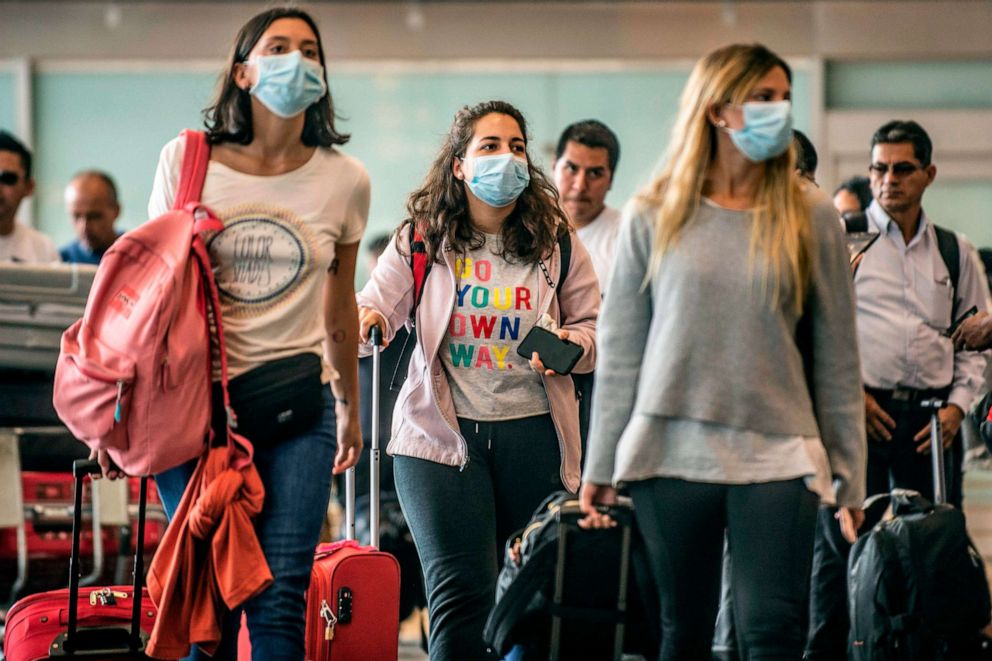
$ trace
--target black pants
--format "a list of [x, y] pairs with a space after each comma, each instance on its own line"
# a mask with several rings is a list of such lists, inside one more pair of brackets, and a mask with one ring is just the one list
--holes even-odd
[[[923, 454], [916, 452], [918, 445], [912, 438], [930, 423], [930, 413], [915, 403], [906, 403], [895, 401], [876, 391], [871, 391], [880, 406], [892, 417], [896, 424], [891, 441], [868, 441], [867, 491], [869, 495], [887, 492], [894, 488], [904, 488], [916, 490], [929, 500], [933, 499], [932, 457], [929, 453]], [[960, 508], [963, 501], [961, 472], [963, 455], [961, 438], [959, 433], [951, 448], [944, 453], [946, 496], [949, 503]]]
[[839, 523], [835, 518], [836, 507], [822, 507], [818, 515], [814, 552], [809, 611], [810, 624], [806, 652], [807, 661], [845, 661], [847, 657], [847, 644], [850, 625], [848, 611], [846, 581], [847, 563], [852, 545], [841, 534]]
[[636, 519], [645, 540], [660, 594], [662, 618], [662, 657], [665, 661], [709, 659], [720, 594], [722, 559], [725, 529], [731, 562], [731, 580], [739, 648], [750, 661], [801, 658], [806, 636], [804, 623], [818, 496], [807, 489], [802, 479], [743, 485], [725, 485], [661, 478], [630, 483], [629, 488], [635, 504]]
[[463, 469], [405, 456], [394, 457], [394, 473], [399, 498], [418, 550], [424, 571], [430, 619], [429, 653], [432, 661], [494, 659], [482, 641], [483, 627], [495, 600], [495, 586], [507, 538], [528, 523], [535, 509], [550, 493], [562, 489], [560, 451], [557, 436], [550, 415], [493, 423], [459, 419], [460, 431], [468, 443], [469, 464]]

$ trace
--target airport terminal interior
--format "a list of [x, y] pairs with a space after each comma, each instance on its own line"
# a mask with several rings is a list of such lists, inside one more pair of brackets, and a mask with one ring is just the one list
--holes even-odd
[[[884, 236], [874, 247], [876, 254], [887, 238], [885, 220], [896, 216], [883, 202], [900, 194], [899, 183], [928, 177], [917, 191], [923, 196], [921, 217], [952, 232], [961, 265], [948, 266], [943, 248], [928, 255], [927, 267], [950, 272], [937, 282], [924, 283], [923, 293], [906, 293], [905, 310], [916, 304], [926, 306], [937, 286], [951, 289], [955, 318], [963, 316], [966, 294], [974, 300], [977, 321], [992, 311], [992, 0], [626, 0], [558, 1], [558, 0], [328, 0], [311, 2], [242, 2], [225, 0], [0, 0], [0, 613], [6, 619], [7, 647], [2, 652], [11, 660], [40, 658], [11, 650], [13, 605], [30, 596], [68, 587], [69, 545], [73, 511], [71, 461], [88, 458], [90, 450], [77, 437], [94, 426], [80, 420], [77, 411], [65, 413], [77, 404], [68, 395], [60, 398], [56, 366], [72, 358], [73, 343], [87, 340], [84, 332], [69, 329], [83, 314], [107, 261], [97, 266], [106, 251], [169, 207], [176, 192], [179, 163], [174, 159], [177, 142], [172, 142], [185, 129], [204, 130], [205, 116], [217, 120], [216, 105], [224, 89], [238, 97], [226, 110], [224, 122], [236, 123], [244, 108], [256, 108], [255, 131], [262, 136], [257, 109], [265, 105], [266, 130], [291, 124], [303, 109], [286, 109], [287, 101], [264, 95], [257, 46], [251, 57], [235, 52], [235, 64], [230, 63], [236, 35], [253, 16], [280, 6], [305, 11], [319, 29], [319, 44], [305, 39], [301, 48], [292, 35], [267, 60], [287, 67], [269, 70], [273, 86], [297, 75], [319, 90], [302, 105], [309, 123], [313, 107], [323, 104], [324, 85], [332, 101], [333, 127], [340, 136], [330, 148], [327, 142], [294, 141], [295, 146], [319, 144], [318, 153], [342, 155], [348, 160], [326, 161], [329, 175], [315, 174], [309, 188], [292, 188], [292, 195], [317, 197], [329, 191], [334, 210], [334, 233], [300, 243], [296, 233], [267, 233], [255, 243], [239, 243], [236, 234], [230, 248], [210, 246], [210, 254], [227, 251], [244, 271], [232, 275], [240, 284], [231, 290], [223, 268], [216, 267], [221, 304], [235, 310], [230, 322], [224, 319], [232, 371], [239, 376], [259, 363], [262, 355], [283, 359], [294, 352], [277, 347], [281, 341], [293, 344], [302, 336], [285, 319], [307, 319], [316, 324], [317, 354], [325, 357], [323, 371], [317, 366], [325, 385], [330, 379], [341, 417], [346, 398], [335, 379], [353, 384], [358, 394], [358, 378], [342, 377], [338, 369], [354, 370], [351, 357], [333, 368], [328, 361], [344, 360], [339, 347], [354, 347], [354, 324], [347, 331], [335, 330], [334, 320], [355, 307], [333, 307], [341, 287], [347, 291], [349, 306], [352, 284], [334, 281], [339, 265], [349, 275], [353, 267], [361, 324], [369, 314], [378, 314], [391, 340], [397, 318], [402, 324], [407, 314], [389, 316], [394, 306], [379, 303], [413, 300], [409, 292], [405, 298], [390, 298], [389, 273], [406, 277], [406, 291], [416, 276], [415, 237], [408, 234], [411, 255], [402, 255], [403, 239], [386, 248], [379, 263], [382, 282], [373, 279], [372, 251], [381, 252], [385, 243], [375, 248], [376, 237], [389, 236], [411, 216], [410, 193], [420, 190], [427, 196], [431, 185], [427, 173], [459, 179], [472, 160], [476, 178], [456, 182], [464, 209], [449, 218], [476, 216], [479, 208], [491, 210], [513, 205], [522, 188], [547, 192], [557, 189], [552, 207], [560, 202], [562, 211], [554, 211], [578, 229], [587, 228], [604, 209], [616, 209], [620, 231], [618, 260], [636, 255], [646, 259], [659, 245], [646, 242], [628, 225], [638, 221], [638, 202], [651, 190], [657, 199], [660, 173], [672, 173], [671, 164], [689, 137], [679, 134], [680, 127], [688, 131], [683, 102], [691, 96], [702, 58], [730, 44], [762, 45], [787, 65], [786, 100], [791, 101], [791, 126], [811, 142], [811, 148], [784, 146], [771, 156], [785, 152], [798, 155], [790, 162], [801, 172], [803, 156], [813, 153], [812, 171], [802, 173], [806, 194], [823, 208], [836, 209], [840, 237], [847, 229], [850, 252], [847, 259], [866, 246], [856, 243], [858, 232], [879, 232]], [[453, 400], [442, 377], [459, 366], [459, 358], [453, 342], [450, 355], [437, 359], [429, 379], [414, 370], [430, 374], [415, 340], [407, 349], [414, 354], [406, 384], [400, 377], [396, 389], [402, 386], [394, 420], [395, 391], [378, 399], [382, 407], [375, 427], [379, 430], [384, 488], [408, 487], [397, 496], [391, 492], [380, 500], [382, 512], [372, 520], [382, 535], [380, 546], [400, 557], [400, 570], [427, 574], [426, 582], [401, 580], [402, 622], [390, 629], [392, 650], [400, 659], [476, 659], [475, 652], [450, 652], [458, 646], [432, 627], [438, 621], [444, 628], [454, 616], [443, 610], [443, 569], [421, 570], [416, 551], [433, 554], [432, 568], [445, 557], [437, 547], [445, 536], [432, 528], [417, 528], [432, 523], [420, 503], [447, 496], [448, 490], [426, 490], [421, 501], [415, 501], [414, 476], [428, 476], [409, 467], [430, 457], [409, 429], [430, 437], [431, 425], [466, 445], [463, 459], [446, 456], [452, 472], [478, 470], [465, 423], [472, 417], [459, 414], [458, 421], [441, 409], [467, 407], [480, 412], [488, 398], [529, 411], [530, 400], [522, 395], [514, 399], [490, 375], [452, 378]], [[957, 318], [938, 324], [924, 321], [932, 333], [906, 340], [901, 356], [911, 362], [926, 352], [921, 337], [932, 335], [932, 344], [945, 354], [920, 359], [920, 368], [902, 366], [905, 377], [870, 384], [871, 375], [902, 336], [866, 337], [866, 316], [876, 328], [880, 318], [862, 310], [862, 299], [896, 279], [901, 296], [930, 271], [906, 271], [908, 285], [900, 280], [902, 273], [877, 274], [883, 269], [881, 256], [871, 263], [873, 247], [857, 261], [853, 291], [844, 301], [856, 300], [856, 330], [847, 327], [858, 338], [850, 354], [860, 354], [862, 374], [857, 381], [871, 392], [867, 396], [873, 405], [879, 392], [889, 399], [913, 402], [927, 398], [949, 399], [947, 406], [963, 416], [940, 417], [942, 423], [963, 427], [953, 451], [946, 452], [949, 499], [964, 512], [969, 535], [989, 571], [992, 571], [992, 431], [987, 430], [990, 399], [983, 399], [992, 386], [991, 341], [982, 349], [947, 326]], [[137, 479], [95, 481], [81, 512], [85, 529], [81, 543], [81, 590], [90, 590], [93, 586], [128, 585], [131, 580], [131, 557], [136, 545]], [[505, 163], [516, 163], [527, 176], [507, 202], [493, 202], [481, 185], [483, 159], [495, 155], [468, 157], [465, 145], [461, 153], [445, 151], [457, 112], [487, 101], [504, 101], [526, 118], [526, 159], [521, 166], [519, 144], [511, 140]], [[616, 341], [624, 333], [615, 319], [626, 319], [620, 291], [638, 295], [638, 288], [607, 279], [612, 263], [614, 273], [627, 273], [601, 245], [586, 244], [581, 231], [577, 235], [584, 243], [571, 245], [568, 278], [561, 278], [554, 310], [577, 305], [580, 294], [568, 294], [579, 282], [598, 283], [605, 294], [587, 309], [617, 313], [612, 325], [599, 318], [601, 332], [574, 365], [577, 374], [591, 354], [619, 356], [595, 341]], [[604, 420], [617, 412], [611, 406], [632, 408], [635, 395], [640, 403], [645, 393], [619, 389], [612, 402], [600, 402], [597, 389], [592, 393], [592, 423], [588, 430], [588, 402], [579, 397], [579, 419], [563, 424], [555, 395], [537, 376], [528, 383], [539, 392], [543, 408], [533, 410], [547, 417], [551, 436], [575, 436], [574, 479], [562, 453], [559, 487], [575, 491], [579, 485], [578, 435], [584, 448], [599, 442], [594, 437], [608, 425]], [[204, 201], [209, 194], [226, 196], [225, 222], [272, 223], [252, 216], [258, 209], [238, 210], [226, 186], [245, 185], [245, 191], [270, 190], [259, 174], [272, 174], [265, 166], [253, 174], [238, 172], [238, 154], [251, 149], [252, 133], [240, 133], [224, 150], [215, 148], [204, 186]], [[722, 119], [723, 106], [707, 106], [710, 139], [698, 153], [709, 162], [737, 144], [751, 165], [770, 157], [751, 158], [738, 137], [749, 127], [750, 108], [770, 99], [738, 96], [721, 100], [724, 105], [745, 108], [735, 119]], [[319, 264], [321, 279], [310, 278], [312, 304], [308, 307], [285, 292], [295, 292], [296, 281], [283, 285], [271, 281], [284, 273], [254, 271], [261, 251], [297, 250], [299, 263], [310, 267], [327, 257], [328, 264]], [[497, 261], [491, 266], [476, 255], [474, 272], [469, 257], [450, 268], [459, 272], [457, 307], [468, 306], [465, 315], [487, 306], [490, 289], [478, 288], [467, 294], [461, 291], [461, 278], [471, 281], [470, 274], [485, 285], [492, 276], [509, 285], [518, 261]], [[330, 612], [317, 609], [324, 618], [307, 616], [307, 658], [379, 659], [360, 644], [343, 656], [316, 656], [310, 640], [311, 626], [320, 626], [331, 642], [337, 625], [339, 646], [348, 644], [351, 603], [339, 595], [331, 600]], [[174, 513], [185, 481], [173, 495], [150, 488], [142, 555], [146, 568], [161, 541], [173, 551], [177, 542], [167, 540], [167, 512]], [[345, 483], [335, 476], [320, 541], [335, 542], [347, 528]], [[835, 459], [827, 438], [832, 424], [821, 419], [819, 432], [770, 424], [747, 443], [768, 453], [771, 432], [798, 433], [807, 439], [822, 432], [824, 446], [815, 438], [823, 462]], [[436, 314], [446, 303], [430, 296], [445, 271], [444, 254], [429, 268], [421, 306], [414, 314]], [[513, 416], [472, 418], [485, 421], [486, 439], [475, 421], [474, 434], [491, 450], [512, 427]], [[114, 191], [105, 208], [91, 202], [90, 215], [104, 213], [104, 230], [87, 229], [86, 209], [80, 211], [81, 200], [95, 188]], [[594, 119], [614, 141], [584, 143], [562, 131], [575, 124]], [[245, 627], [238, 654], [226, 649], [218, 658], [249, 659], [252, 645], [256, 660], [268, 649], [264, 635], [252, 633], [251, 644]], [[878, 138], [882, 128], [899, 119], [899, 127], [911, 134], [921, 126], [932, 152], [922, 153], [912, 138]], [[477, 346], [475, 367], [497, 365], [502, 371], [504, 358], [517, 360], [524, 371], [530, 359]], [[435, 347], [466, 333], [466, 317], [457, 314], [439, 324]], [[734, 644], [749, 645], [747, 617], [737, 623], [746, 633], [729, 636], [729, 648], [714, 640], [713, 659], [737, 658]], [[715, 218], [727, 218], [728, 208], [720, 207], [698, 179], [694, 193], [700, 216], [708, 209]], [[36, 238], [33, 251], [4, 243], [15, 225], [48, 238]], [[547, 653], [529, 657], [523, 642], [485, 659], [548, 658]], [[358, 465], [359, 495], [368, 494], [370, 454], [366, 451]], [[358, 497], [359, 538], [368, 544], [370, 524], [364, 511], [370, 499]], [[371, 427], [364, 426], [374, 415], [362, 380], [362, 433], [368, 446]], [[411, 408], [440, 401], [432, 412], [438, 420], [421, 424]], [[544, 261], [534, 270], [534, 297], [546, 281], [555, 288]], [[471, 132], [495, 116], [519, 126], [503, 105], [478, 119]], [[500, 289], [493, 284], [490, 312], [509, 315], [510, 300], [501, 308]], [[904, 229], [906, 243], [892, 251], [885, 265], [896, 264], [914, 245]], [[708, 290], [686, 288], [681, 304], [705, 307], [711, 302], [691, 297]], [[345, 178], [362, 171], [368, 176], [365, 188], [346, 189]], [[134, 304], [126, 287], [108, 305], [129, 310]], [[721, 348], [732, 355], [750, 354], [752, 347], [730, 340]], [[850, 197], [863, 226], [855, 226], [840, 205]], [[294, 15], [263, 26], [295, 25], [293, 29], [311, 30]], [[652, 659], [652, 652], [626, 647], [622, 659]], [[842, 407], [823, 412], [827, 400], [812, 403], [816, 415], [847, 415]], [[873, 436], [871, 405], [868, 413], [867, 439], [860, 449], [884, 442]], [[702, 265], [694, 273], [720, 265], [720, 257], [696, 255]], [[992, 658], [991, 637], [975, 656], [949, 656], [940, 658]], [[396, 485], [393, 484], [393, 457], [387, 457], [384, 447], [396, 436]], [[390, 393], [396, 375], [382, 371], [378, 387]], [[929, 369], [944, 373], [944, 383], [928, 382], [919, 375]], [[289, 72], [288, 55], [299, 50], [305, 62]], [[429, 619], [425, 591], [436, 600], [439, 615]], [[633, 428], [632, 421], [616, 450], [618, 463]], [[889, 159], [885, 149], [906, 147], [908, 156]], [[505, 315], [495, 327], [501, 338], [513, 322]], [[849, 184], [858, 177], [866, 197], [860, 201]], [[543, 242], [557, 256], [566, 249], [550, 238]], [[477, 235], [489, 238], [468, 246], [483, 250], [496, 231]], [[538, 313], [516, 317], [523, 324], [538, 324]], [[116, 405], [121, 406], [124, 379], [117, 377]], [[567, 655], [559, 658], [622, 658], [598, 652], [586, 657]], [[516, 311], [530, 305], [517, 288]], [[852, 659], [895, 657], [860, 657], [838, 633]], [[273, 329], [274, 337], [256, 334], [255, 325]], [[758, 330], [723, 329], [744, 338]], [[671, 469], [666, 460], [651, 455], [641, 463], [656, 462]], [[414, 333], [433, 333], [429, 323], [419, 324]], [[612, 624], [597, 622], [592, 628], [613, 632]], [[601, 158], [598, 171], [581, 158]], [[710, 364], [706, 360], [688, 360], [680, 367]], [[501, 564], [505, 536], [495, 542]], [[580, 346], [585, 335], [572, 329], [572, 338]], [[663, 365], [645, 354], [644, 367]], [[702, 440], [706, 434], [727, 434], [723, 431], [693, 431]], [[355, 619], [363, 607], [355, 589]], [[568, 377], [549, 371], [544, 382]], [[915, 442], [928, 443], [929, 431], [923, 430]], [[596, 213], [582, 215], [582, 204], [591, 204]], [[303, 168], [316, 168], [314, 160], [299, 161]], [[566, 403], [569, 416], [575, 417], [575, 402]], [[640, 493], [634, 490], [635, 520], [642, 509], [635, 507]], [[425, 234], [428, 247], [440, 234]], [[838, 658], [814, 655], [807, 648], [807, 659]], [[656, 585], [652, 579], [639, 580], [641, 587]], [[693, 480], [684, 473], [657, 473]], [[480, 338], [474, 314], [471, 316], [475, 337]], [[692, 659], [690, 651], [669, 658]], [[666, 268], [663, 259], [648, 274]], [[223, 407], [214, 406], [214, 426]], [[200, 395], [210, 398], [208, 380]], [[864, 435], [864, 416], [855, 416]], [[746, 128], [733, 127], [742, 115]], [[267, 153], [290, 158], [277, 148]], [[612, 287], [617, 287], [617, 302], [611, 301]], [[94, 377], [80, 367], [81, 379]], [[161, 377], [182, 381], [190, 375]], [[270, 622], [259, 614], [260, 629]], [[693, 333], [682, 329], [679, 342]], [[312, 50], [320, 48], [321, 67]], [[606, 169], [607, 183], [596, 183]], [[18, 146], [30, 154], [29, 166]], [[589, 484], [588, 465], [581, 483]], [[784, 72], [780, 65], [762, 71]], [[595, 314], [584, 328], [595, 327]], [[655, 382], [641, 375], [641, 385]], [[165, 649], [164, 634], [155, 639]], [[661, 310], [655, 291], [654, 311]], [[839, 286], [845, 293], [848, 285], [842, 278]], [[717, 415], [711, 421], [731, 424]], [[689, 321], [708, 317], [688, 314]], [[557, 269], [558, 256], [547, 263]], [[505, 187], [510, 170], [498, 184]], [[451, 229], [445, 241], [457, 239]], [[767, 377], [766, 373], [754, 377], [755, 383]], [[584, 172], [582, 185], [573, 180]], [[339, 416], [336, 429], [345, 430]], [[547, 181], [546, 191], [535, 182]], [[896, 194], [887, 187], [895, 180]], [[289, 177], [291, 168], [278, 171]], [[959, 357], [968, 354], [968, 366]], [[443, 393], [439, 395], [439, 381], [443, 380]], [[467, 353], [466, 368], [474, 355]], [[446, 505], [456, 511], [460, 503]], [[254, 345], [265, 348], [255, 352]]]

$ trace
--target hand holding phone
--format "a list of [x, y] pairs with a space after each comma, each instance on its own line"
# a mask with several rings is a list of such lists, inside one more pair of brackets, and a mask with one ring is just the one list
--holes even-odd
[[954, 321], [944, 334], [945, 337], [951, 337], [961, 324], [967, 319], [977, 314], [978, 310], [977, 306], [973, 306]]
[[566, 340], [562, 340], [555, 334], [539, 326], [534, 326], [518, 346], [517, 354], [529, 361], [535, 351], [546, 367], [559, 374], [569, 374], [585, 351], [581, 346]]

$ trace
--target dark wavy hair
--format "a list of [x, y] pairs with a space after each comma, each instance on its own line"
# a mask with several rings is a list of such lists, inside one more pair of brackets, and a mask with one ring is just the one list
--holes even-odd
[[[455, 158], [463, 158], [473, 137], [476, 123], [487, 115], [495, 113], [509, 116], [517, 122], [526, 143], [528, 139], [526, 121], [520, 111], [507, 102], [492, 100], [459, 110], [441, 148], [421, 188], [411, 193], [407, 205], [409, 218], [400, 225], [401, 230], [412, 222], [424, 241], [428, 259], [441, 262], [441, 251], [446, 239], [450, 250], [461, 253], [481, 247], [485, 242], [484, 234], [471, 225], [468, 210], [468, 201], [464, 182], [453, 176], [452, 165]], [[501, 257], [509, 261], [535, 263], [550, 256], [558, 239], [570, 229], [568, 221], [558, 204], [558, 193], [547, 177], [533, 162], [528, 152], [527, 157], [530, 182], [517, 200], [515, 207], [501, 227], [502, 250]], [[401, 244], [397, 231], [397, 246], [403, 255], [409, 252]]]
[[[253, 137], [251, 99], [248, 91], [240, 88], [235, 84], [233, 74], [237, 65], [245, 62], [258, 41], [273, 22], [285, 18], [299, 19], [307, 23], [316, 37], [320, 65], [326, 69], [324, 51], [319, 31], [315, 22], [309, 14], [301, 10], [288, 7], [281, 7], [267, 10], [251, 18], [239, 31], [226, 68], [219, 81], [217, 95], [213, 104], [203, 111], [208, 140], [212, 144], [223, 142], [251, 144]], [[329, 86], [328, 91], [317, 101], [305, 110], [305, 120], [301, 138], [304, 145], [326, 147], [345, 144], [351, 136], [337, 132], [334, 125], [335, 113]]]

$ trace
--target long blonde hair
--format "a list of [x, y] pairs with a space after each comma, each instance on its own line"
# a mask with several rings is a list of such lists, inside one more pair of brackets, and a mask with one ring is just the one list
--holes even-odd
[[[708, 110], [713, 106], [726, 103], [742, 104], [756, 84], [774, 67], [782, 67], [791, 83], [791, 70], [783, 60], [762, 45], [738, 45], [717, 49], [702, 58], [695, 66], [681, 96], [679, 112], [661, 171], [639, 194], [639, 201], [658, 209], [654, 222], [655, 235], [646, 282], [657, 273], [666, 252], [674, 246], [698, 209], [705, 179], [716, 153], [716, 127], [710, 122]], [[791, 284], [791, 302], [797, 311], [801, 311], [810, 270], [810, 211], [795, 171], [795, 149], [791, 146], [783, 154], [764, 163], [764, 172], [754, 196], [750, 245], [750, 264], [763, 269], [762, 294], [773, 306], [779, 305], [783, 282]], [[764, 256], [763, 264], [756, 264], [759, 251]]]

